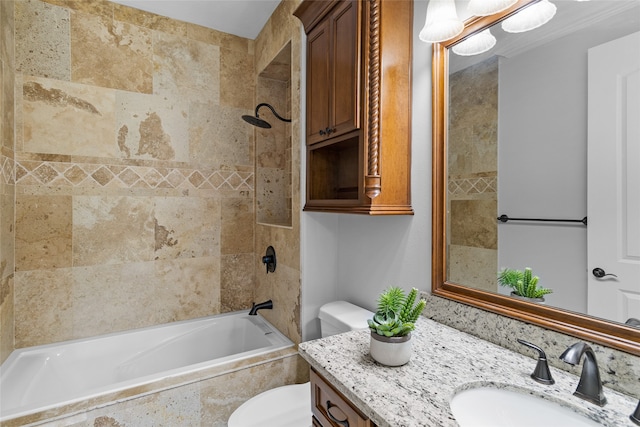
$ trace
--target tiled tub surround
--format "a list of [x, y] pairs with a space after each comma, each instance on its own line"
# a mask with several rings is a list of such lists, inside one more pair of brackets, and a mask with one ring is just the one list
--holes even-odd
[[[286, 241], [293, 254], [299, 245], [299, 191], [294, 192], [288, 216], [293, 230], [257, 231], [255, 223], [255, 130], [240, 119], [243, 114], [252, 114], [256, 104], [256, 77], [287, 47], [291, 70], [281, 98], [291, 105], [282, 111], [292, 115], [289, 144], [298, 145], [300, 24], [291, 13], [299, 1], [282, 1], [255, 41], [103, 1], [32, 0], [2, 1], [3, 133], [14, 135], [0, 154], [2, 173], [3, 206], [13, 207], [2, 212], [2, 313], [0, 362], [14, 349], [250, 308], [251, 302], [275, 297], [282, 311], [269, 313], [269, 320], [295, 342], [300, 341], [299, 322], [291, 325], [291, 313], [298, 312], [299, 258], [280, 252], [280, 264], [289, 274], [273, 286], [257, 286], [256, 269], [264, 249], [262, 239], [278, 246], [276, 240]], [[288, 164], [292, 189], [299, 181], [299, 153], [295, 151]], [[286, 301], [275, 294], [287, 294]]]
[[486, 385], [517, 390], [534, 395], [543, 396], [552, 401], [568, 406], [604, 426], [612, 427], [633, 426], [628, 417], [636, 407], [638, 400], [609, 389], [604, 389], [608, 402], [603, 408], [586, 402], [572, 395], [580, 378], [566, 372], [551, 368], [556, 384], [545, 387], [529, 378], [536, 364], [535, 358], [524, 356], [423, 317], [418, 320], [416, 330], [412, 332], [413, 354], [409, 364], [391, 369], [378, 364], [369, 355], [369, 331], [356, 331], [300, 344], [299, 351], [303, 358], [380, 427], [453, 427], [458, 425], [451, 412], [449, 404], [455, 393], [466, 388]]
[[[34, 394], [50, 404], [29, 409], [22, 407], [19, 412], [9, 410], [1, 424], [6, 427], [30, 425], [117, 426], [152, 425], [225, 426], [230, 413], [247, 399], [258, 393], [282, 385], [308, 381], [307, 365], [299, 358], [294, 344], [281, 334], [256, 349], [250, 341], [245, 352], [236, 348], [243, 345], [242, 338], [252, 335], [224, 327], [222, 335], [230, 333], [237, 337], [235, 342], [216, 344], [216, 338], [207, 336], [230, 316], [241, 322], [256, 321], [257, 317], [241, 313], [187, 321], [160, 327], [145, 328], [133, 336], [128, 333], [80, 340], [62, 344], [67, 346], [51, 345], [33, 349], [37, 356], [43, 354], [49, 358], [46, 369], [29, 383], [31, 389], [22, 399]], [[169, 331], [177, 329], [183, 334], [168, 342], [163, 342], [147, 350], [138, 349], [164, 332], [163, 328]], [[7, 406], [11, 404], [11, 393], [16, 394], [21, 391], [8, 389], [11, 385], [3, 382], [2, 393], [8, 396]], [[198, 361], [199, 355], [205, 358], [207, 352], [219, 355], [217, 359]], [[225, 349], [240, 351], [224, 357], [219, 353]], [[133, 340], [133, 342], [113, 346], [110, 341]], [[198, 327], [189, 334], [182, 329], [194, 326]], [[94, 355], [94, 361], [83, 360], [89, 353]], [[193, 363], [175, 368], [170, 365], [186, 363]], [[49, 355], [51, 351], [61, 353], [57, 357]], [[187, 350], [189, 345], [196, 345], [197, 349]], [[72, 366], [64, 366], [70, 357]], [[52, 399], [66, 399], [55, 404]], [[122, 350], [135, 352], [128, 356]], [[20, 388], [24, 383], [19, 382], [14, 385]], [[103, 343], [110, 346], [102, 351]], [[151, 373], [157, 368], [166, 370]], [[210, 346], [202, 344], [210, 339]]]
[[293, 347], [274, 352], [182, 375], [171, 376], [147, 385], [114, 393], [106, 398], [102, 397], [85, 400], [76, 404], [52, 409], [2, 423], [3, 427], [33, 426], [56, 427], [122, 427], [161, 426], [226, 427], [228, 418], [234, 410], [251, 397], [275, 387], [308, 381], [308, 366]]
[[249, 316], [247, 311], [234, 312], [90, 338], [17, 350], [2, 364], [0, 374], [0, 393], [3, 397], [0, 409], [0, 423], [10, 419], [29, 419], [40, 413], [46, 413], [54, 408], [62, 413], [76, 410], [88, 401], [106, 404], [125, 395], [135, 395], [144, 389], [151, 391], [167, 382], [167, 378], [200, 378], [198, 374], [226, 364], [237, 364], [248, 359], [261, 359], [290, 353], [296, 346], [260, 316]]
[[[3, 17], [10, 18], [15, 61], [6, 64], [16, 72], [3, 86], [12, 88], [15, 133], [14, 154], [2, 156], [3, 179], [15, 189], [14, 213], [15, 261], [12, 295], [15, 330], [14, 348], [46, 344], [249, 308], [253, 299], [255, 278], [254, 223], [254, 133], [241, 124], [240, 115], [253, 112], [255, 93], [255, 41], [144, 12], [106, 1], [25, 0], [13, 2]], [[4, 346], [0, 361], [9, 356]]]
[[[300, 0], [283, 0], [254, 41], [101, 0], [0, 0], [1, 175], [0, 262], [0, 362], [16, 349], [245, 309], [253, 302], [273, 298], [277, 308], [264, 316], [295, 343], [300, 341], [299, 300], [300, 290], [299, 229], [299, 150], [291, 151], [291, 229], [255, 225], [254, 130], [239, 118], [253, 113], [256, 103], [256, 78], [289, 42], [291, 47], [290, 93], [286, 95], [291, 115], [291, 145], [300, 146], [299, 104], [301, 34], [299, 21], [291, 14]], [[308, 380], [308, 366], [292, 349], [290, 354], [276, 354], [203, 373], [202, 378], [187, 378], [186, 384], [171, 382], [135, 398], [125, 394], [117, 403], [95, 408], [86, 401], [86, 412], [42, 425], [131, 427], [145, 425], [225, 426], [230, 413], [247, 399], [270, 388]], [[264, 275], [260, 260], [267, 243], [278, 248], [278, 275]], [[54, 409], [41, 417], [60, 418], [62, 414]]]

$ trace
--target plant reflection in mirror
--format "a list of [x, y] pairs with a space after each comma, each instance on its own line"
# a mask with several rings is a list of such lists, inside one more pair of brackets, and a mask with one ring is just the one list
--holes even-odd
[[529, 298], [541, 298], [545, 295], [554, 292], [550, 289], [537, 286], [539, 280], [539, 276], [533, 276], [531, 268], [527, 267], [523, 270], [520, 270], [505, 268], [498, 273], [498, 282], [501, 286], [510, 287], [516, 295]]

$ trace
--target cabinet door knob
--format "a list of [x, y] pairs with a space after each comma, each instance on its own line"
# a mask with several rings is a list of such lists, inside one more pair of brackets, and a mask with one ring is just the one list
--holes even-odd
[[330, 420], [345, 427], [349, 427], [349, 423], [348, 418], [344, 420], [339, 420], [332, 415], [330, 411], [331, 408], [335, 407], [339, 409], [341, 409], [336, 405], [331, 403], [328, 399], [326, 403], [327, 409], [327, 413]]

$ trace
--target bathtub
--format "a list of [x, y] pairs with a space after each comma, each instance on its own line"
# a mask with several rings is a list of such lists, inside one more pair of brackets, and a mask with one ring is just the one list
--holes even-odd
[[152, 390], [152, 383], [167, 384], [167, 378], [199, 379], [198, 373], [219, 366], [295, 346], [291, 341], [260, 316], [249, 316], [247, 311], [242, 311], [94, 337], [15, 350], [0, 367], [0, 423], [37, 413], [55, 413], [56, 408], [67, 408], [72, 411], [80, 403], [92, 402], [103, 405], [110, 399]]

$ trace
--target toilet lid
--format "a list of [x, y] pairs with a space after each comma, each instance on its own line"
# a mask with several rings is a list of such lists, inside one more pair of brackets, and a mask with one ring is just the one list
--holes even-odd
[[311, 425], [311, 391], [310, 383], [283, 386], [266, 391], [250, 399], [233, 412], [228, 422], [228, 427], [298, 427]]

